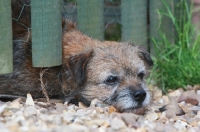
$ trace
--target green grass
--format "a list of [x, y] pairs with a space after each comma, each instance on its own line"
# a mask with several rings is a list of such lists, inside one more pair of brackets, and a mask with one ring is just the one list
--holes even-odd
[[186, 88], [187, 84], [188, 85], [200, 84], [200, 38], [195, 31], [191, 21], [192, 13], [191, 9], [190, 4], [187, 3], [187, 0], [180, 0], [180, 3], [176, 6], [183, 12], [177, 17], [175, 16], [165, 2], [163, 0], [166, 10], [165, 12], [159, 11], [159, 13], [161, 16], [167, 16], [172, 22], [175, 28], [174, 43], [170, 43], [172, 42], [166, 37], [165, 32], [160, 30], [160, 40], [152, 39], [154, 46], [155, 52], [155, 56], [153, 57], [154, 61], [154, 66], [150, 78], [155, 81], [158, 86], [165, 92], [169, 89]]

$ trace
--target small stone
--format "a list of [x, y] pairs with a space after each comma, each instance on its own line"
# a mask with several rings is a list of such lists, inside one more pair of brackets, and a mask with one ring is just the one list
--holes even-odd
[[104, 109], [100, 107], [97, 107], [96, 110], [98, 114], [100, 114], [104, 112]]
[[108, 110], [108, 111], [110, 114], [114, 112], [117, 112], [117, 110], [114, 106], [110, 106]]
[[195, 90], [187, 90], [189, 91], [185, 91], [182, 95], [188, 97], [192, 97], [192, 99], [195, 94], [196, 96], [196, 94]]
[[80, 124], [78, 125], [82, 125], [85, 124], [83, 125], [87, 124], [86, 120], [85, 122], [79, 118], [76, 118], [73, 123]]
[[182, 88], [180, 88], [176, 90], [169, 93], [168, 95], [172, 97], [178, 97], [184, 92]]
[[122, 120], [122, 114], [115, 112], [114, 112], [110, 114], [110, 118], [113, 119], [113, 118], [117, 118], [121, 120]]
[[84, 103], [80, 102], [79, 101], [78, 106], [81, 108], [87, 108], [87, 107]]
[[191, 110], [195, 112], [196, 112], [200, 111], [200, 106], [192, 106], [194, 107], [190, 107], [189, 110]]
[[172, 119], [175, 121], [180, 120], [184, 122], [187, 122], [185, 116], [177, 116]]
[[174, 122], [175, 120], [172, 118], [169, 119], [170, 122]]
[[21, 107], [19, 101], [21, 99], [17, 99], [13, 101], [12, 101], [8, 107], [9, 108], [14, 108], [19, 109]]
[[158, 103], [159, 102], [161, 104], [165, 103], [164, 99], [159, 99]]
[[200, 94], [200, 90], [197, 90], [196, 92], [199, 96]]
[[[0, 128], [2, 132], [9, 132], [12, 131], [8, 129], [7, 126], [6, 126], [2, 123], [0, 121]], [[14, 129], [14, 131], [16, 130], [18, 129]]]
[[36, 108], [32, 106], [27, 106], [29, 107], [26, 107], [24, 111], [24, 115], [27, 117], [32, 116], [37, 114]]
[[40, 106], [47, 106], [47, 103], [43, 102], [38, 102], [36, 103]]
[[169, 118], [173, 118], [174, 116], [175, 114], [175, 116], [178, 115], [183, 115], [184, 113], [182, 109], [177, 105], [178, 101], [178, 97], [177, 97], [171, 96], [173, 97], [169, 97], [169, 101], [170, 100], [168, 105], [166, 107], [167, 111], [166, 109], [166, 117]]
[[166, 116], [166, 112], [162, 112], [162, 113], [159, 119], [157, 120], [160, 122], [165, 123], [169, 120], [168, 119]]
[[140, 116], [132, 113], [123, 113], [122, 112], [121, 117], [128, 127], [129, 126], [134, 126], [135, 125], [137, 120], [139, 117]]
[[67, 122], [65, 123], [70, 123], [74, 122], [76, 118], [74, 117], [76, 116], [72, 116], [74, 115], [67, 113], [69, 114], [64, 114], [63, 116], [63, 120]]
[[135, 131], [133, 132], [146, 132], [148, 131], [144, 128], [139, 128]]
[[97, 99], [95, 99], [91, 101], [90, 107], [104, 107], [108, 106], [108, 105], [102, 102]]
[[107, 132], [107, 128], [104, 126], [100, 126], [99, 130], [98, 128], [99, 132]]
[[27, 99], [26, 100], [25, 105], [32, 106], [34, 106], [34, 102], [32, 97], [31, 94], [28, 93], [27, 95]]
[[165, 131], [163, 132], [177, 132], [176, 128], [171, 124], [169, 123], [170, 124], [165, 124], [164, 127]]
[[193, 88], [195, 91], [200, 90], [200, 85], [194, 85]]
[[165, 131], [165, 129], [163, 125], [164, 124], [158, 123], [157, 123], [155, 127], [155, 131], [157, 132], [161, 132]]
[[164, 95], [163, 98], [163, 99], [166, 105], [167, 104], [169, 103], [169, 99], [168, 96]]
[[101, 103], [98, 99], [94, 99], [93, 101], [92, 99], [90, 106], [95, 107], [97, 107], [99, 103], [100, 104]]
[[188, 124], [187, 123], [180, 120], [177, 120], [174, 125], [175, 128], [180, 131], [186, 130], [186, 128]]
[[7, 104], [4, 104], [0, 106], [0, 116], [1, 114], [5, 109], [7, 106]]
[[56, 107], [55, 105], [57, 111], [61, 112], [65, 109], [67, 109], [67, 107], [62, 103], [56, 103]]
[[186, 89], [189, 90], [193, 90], [194, 89], [191, 85], [187, 85]]
[[154, 100], [158, 99], [162, 97], [162, 91], [160, 89], [156, 89], [154, 92], [153, 96]]
[[185, 101], [185, 103], [189, 103], [193, 105], [198, 105], [199, 104], [198, 100], [191, 98], [187, 98]]
[[193, 128], [188, 128], [187, 132], [196, 132], [200, 131], [200, 129], [197, 127], [191, 127]]
[[200, 117], [200, 111], [198, 111], [196, 116], [199, 117]]
[[192, 118], [189, 118], [187, 121], [190, 125], [195, 126], [197, 126], [197, 122], [198, 123], [196, 119]]
[[178, 103], [178, 106], [186, 113], [190, 112], [189, 111], [187, 104], [184, 102], [180, 102], [182, 103]]
[[56, 109], [57, 108], [63, 107], [65, 105], [62, 103], [56, 103], [55, 107], [56, 105]]
[[4, 116], [10, 116], [14, 113], [10, 111], [9, 111], [5, 111], [1, 114]]
[[112, 129], [117, 130], [121, 129], [126, 127], [125, 123], [121, 120], [116, 117], [113, 119], [112, 119], [110, 124], [112, 128]]
[[189, 112], [185, 114], [187, 118], [194, 118], [196, 115], [193, 111], [189, 110]]
[[146, 118], [148, 121], [152, 122], [158, 119], [159, 118], [157, 113], [152, 112], [148, 112], [150, 113], [147, 113]]
[[178, 103], [184, 102], [187, 98], [187, 96], [181, 95], [178, 99]]
[[84, 121], [84, 124], [88, 126], [93, 126], [91, 125], [96, 126], [109, 126], [109, 123], [107, 121], [100, 119], [94, 119], [96, 120], [92, 120]]
[[66, 126], [59, 126], [53, 129], [52, 131], [55, 132], [60, 132], [64, 131], [69, 132], [89, 132], [89, 128], [88, 127], [77, 124], [70, 124]]
[[73, 103], [71, 106], [70, 104], [67, 108], [68, 111], [75, 112], [76, 110], [75, 109], [75, 105]]
[[168, 118], [172, 118], [176, 116], [176, 111], [175, 113], [176, 109], [177, 108], [171, 108], [173, 109], [168, 109], [164, 112], [166, 112], [166, 117]]

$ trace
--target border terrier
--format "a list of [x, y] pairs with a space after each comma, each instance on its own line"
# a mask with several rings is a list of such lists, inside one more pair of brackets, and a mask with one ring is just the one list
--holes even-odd
[[12, 17], [16, 19], [21, 12], [21, 15], [18, 21], [13, 20], [13, 53], [14, 70], [11, 74], [0, 75], [0, 93], [1, 97], [24, 96], [29, 93], [35, 98], [43, 97], [43, 94], [41, 90], [41, 84], [39, 78], [40, 70], [46, 70], [43, 76], [46, 86], [46, 91], [51, 98], [64, 98], [65, 101], [76, 104], [80, 101], [87, 105], [89, 105], [93, 99], [97, 99], [108, 105], [113, 105], [120, 112], [137, 112], [144, 108], [149, 104], [151, 99], [150, 94], [145, 84], [145, 76], [153, 63], [148, 53], [138, 47], [126, 42], [114, 42], [106, 41], [102, 42], [85, 35], [76, 29], [76, 25], [71, 21], [63, 19], [62, 25], [63, 27], [63, 35], [62, 46], [63, 50], [62, 57], [63, 64], [60, 66], [45, 68], [38, 68], [32, 67], [31, 42], [31, 38], [30, 36], [26, 43], [26, 39], [32, 34], [24, 27], [30, 27], [31, 23], [30, 14], [30, 6], [25, 6], [22, 13], [21, 10], [24, 4], [30, 5], [30, 0], [12, 0]]

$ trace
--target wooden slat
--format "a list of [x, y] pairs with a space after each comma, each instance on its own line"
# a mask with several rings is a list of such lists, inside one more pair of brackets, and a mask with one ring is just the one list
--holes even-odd
[[[175, 35], [175, 43], [180, 43], [178, 42], [182, 39], [180, 38], [184, 36], [181, 35], [180, 37], [180, 33], [181, 33], [185, 32], [183, 28], [188, 20], [189, 19], [191, 22], [192, 20], [192, 18], [188, 18], [188, 17], [187, 11], [188, 11], [191, 12], [190, 5], [191, 7], [191, 1], [189, 0], [174, 0], [174, 15], [177, 19], [177, 22], [176, 20], [179, 30], [180, 30], [178, 34], [177, 28], [175, 31], [174, 29]], [[188, 6], [188, 10], [187, 10], [186, 9], [184, 4], [186, 4], [186, 2]]]
[[61, 64], [62, 64], [62, 34], [61, 19], [60, 4], [60, 0], [32, 0], [31, 3], [31, 16], [32, 36], [32, 50], [33, 66], [36, 67], [44, 67], [57, 66]]
[[[149, 10], [150, 14], [150, 38], [154, 38], [159, 41], [161, 41], [160, 35], [159, 31], [163, 31], [161, 32], [165, 33], [167, 39], [173, 44], [174, 42], [174, 29], [173, 24], [171, 19], [162, 13], [160, 12], [164, 12], [167, 13], [167, 9], [166, 5], [167, 5], [169, 9], [173, 14], [173, 1], [175, 0], [150, 0], [150, 6]], [[151, 53], [154, 54], [153, 43], [151, 40], [150, 45], [151, 49]], [[165, 4], [163, 3], [164, 1], [165, 3]]]
[[138, 44], [136, 45], [140, 45], [146, 48], [147, 42], [147, 0], [122, 0], [121, 3], [121, 14], [122, 32], [122, 41], [128, 41]]
[[11, 5], [11, 0], [1, 0], [0, 3], [0, 74], [4, 74], [12, 72], [13, 68], [13, 55], [12, 38], [12, 28]]
[[92, 37], [97, 39], [102, 40], [104, 39], [104, 19], [103, 15], [104, 11], [103, 5], [104, 7], [104, 1], [102, 0], [77, 0], [77, 10], [78, 10], [77, 14], [78, 22], [78, 29], [84, 33]]
[[[117, 21], [120, 21], [121, 19], [121, 7], [117, 6], [104, 6], [104, 21], [105, 23], [109, 23], [115, 21], [113, 22]], [[64, 3], [61, 8], [63, 15], [64, 13], [68, 13], [67, 16], [67, 17], [77, 20], [77, 7], [74, 5], [65, 5], [65, 3]], [[66, 10], [63, 10], [64, 9]]]

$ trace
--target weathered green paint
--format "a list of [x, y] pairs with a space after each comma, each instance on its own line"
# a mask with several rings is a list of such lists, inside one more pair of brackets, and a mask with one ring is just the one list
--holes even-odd
[[129, 41], [138, 45], [144, 46], [146, 49], [147, 43], [147, 5], [147, 0], [121, 0], [121, 11], [122, 33], [122, 41]]
[[[172, 11], [173, 11], [173, 4], [174, 0], [150, 0], [149, 10], [150, 16], [150, 38], [154, 38], [158, 40], [160, 39], [160, 35], [159, 30], [160, 30], [165, 33], [166, 37], [171, 41], [172, 44], [174, 41], [174, 29], [173, 24], [170, 18], [165, 15], [161, 14], [161, 12], [167, 12], [166, 5], [168, 5], [169, 10]], [[151, 42], [150, 40], [151, 53], [154, 53], [153, 44], [152, 40]], [[165, 4], [163, 3], [164, 1], [165, 3]]]
[[[183, 38], [182, 34], [180, 37], [180, 32], [185, 32], [183, 28], [184, 28], [185, 25], [188, 20], [191, 21], [192, 21], [192, 18], [188, 18], [188, 16], [192, 16], [187, 14], [187, 13], [191, 13], [191, 1], [189, 0], [174, 0], [174, 15], [177, 20], [176, 22], [177, 22], [179, 33], [178, 33], [177, 29], [174, 29], [175, 38], [174, 42], [175, 40], [175, 44], [179, 43], [179, 42], [181, 38], [182, 36]], [[188, 6], [188, 10], [186, 10], [185, 4], [186, 2]]]
[[12, 72], [13, 68], [13, 55], [12, 38], [12, 28], [11, 5], [11, 0], [1, 0], [0, 3], [0, 74], [4, 74]]
[[78, 12], [77, 13], [78, 25], [78, 29], [84, 33], [92, 37], [97, 39], [102, 40], [104, 39], [104, 14], [103, 16], [104, 10], [104, 1], [102, 0], [77, 0], [77, 8]]
[[32, 0], [31, 3], [31, 16], [32, 36], [32, 52], [33, 66], [36, 67], [46, 67], [57, 66], [62, 64], [62, 34], [61, 19], [60, 4], [60, 0]]

